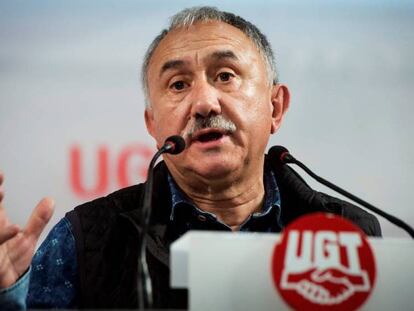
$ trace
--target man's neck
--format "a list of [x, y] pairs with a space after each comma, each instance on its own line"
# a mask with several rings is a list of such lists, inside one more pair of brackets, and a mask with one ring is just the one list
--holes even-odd
[[261, 210], [263, 203], [265, 194], [263, 180], [263, 167], [253, 175], [245, 176], [239, 179], [231, 179], [225, 180], [221, 179], [219, 183], [215, 183], [210, 180], [207, 182], [200, 180], [193, 180], [189, 183], [180, 178], [180, 176], [175, 176], [174, 178], [178, 185], [186, 194], [201, 210], [212, 213], [222, 222], [229, 226], [233, 231], [238, 230], [250, 215]]

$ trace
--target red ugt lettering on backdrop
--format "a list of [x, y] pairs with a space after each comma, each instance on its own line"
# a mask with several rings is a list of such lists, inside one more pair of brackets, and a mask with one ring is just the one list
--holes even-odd
[[[74, 145], [70, 147], [69, 154], [69, 167], [70, 185], [73, 192], [76, 196], [85, 199], [93, 198], [107, 194], [110, 190], [111, 180], [110, 176], [116, 176], [112, 181], [116, 181], [115, 188], [121, 188], [126, 187], [135, 183], [146, 179], [146, 170], [153, 153], [153, 149], [146, 145], [140, 144], [132, 144], [123, 147], [115, 159], [115, 163], [110, 163], [110, 148], [105, 145], [98, 147], [96, 151], [96, 155], [94, 164], [95, 170], [93, 174], [95, 182], [94, 185], [87, 187], [85, 184], [85, 166], [82, 149], [79, 145]], [[132, 161], [138, 159], [140, 163], [137, 170], [134, 170], [134, 175], [130, 174], [130, 168]], [[115, 172], [111, 172], [111, 167], [115, 167]]]

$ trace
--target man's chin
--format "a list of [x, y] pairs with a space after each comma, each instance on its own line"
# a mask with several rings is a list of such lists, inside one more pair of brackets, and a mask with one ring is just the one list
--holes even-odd
[[235, 172], [236, 168], [236, 166], [232, 163], [201, 163], [196, 166], [190, 169], [193, 174], [198, 176], [204, 179], [214, 180], [215, 179], [223, 179], [229, 177]]

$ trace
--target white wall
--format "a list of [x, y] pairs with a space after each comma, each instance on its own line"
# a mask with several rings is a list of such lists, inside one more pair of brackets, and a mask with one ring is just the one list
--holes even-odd
[[[138, 70], [145, 50], [152, 39], [167, 23], [167, 18], [181, 8], [196, 5], [195, 1], [141, 1], [0, 1], [0, 168], [6, 173], [6, 207], [11, 218], [22, 225], [37, 201], [46, 194], [54, 197], [57, 203], [53, 224], [76, 205], [95, 195], [107, 193], [123, 185], [126, 180], [131, 183], [142, 181], [142, 172], [155, 145], [145, 130], [143, 119], [143, 98], [139, 85]], [[411, 58], [414, 53], [414, 9], [410, 2], [362, 1], [300, 1], [293, 4], [289, 1], [274, 2], [266, 1], [202, 1], [239, 14], [254, 23], [267, 34], [275, 50], [282, 82], [289, 84], [292, 94], [291, 108], [280, 132], [273, 137], [269, 145], [283, 144], [321, 175], [414, 225], [414, 212], [411, 206], [412, 179], [414, 150], [411, 137], [414, 128], [412, 113], [414, 66]], [[88, 198], [79, 194], [71, 181], [71, 153], [77, 145], [82, 153], [82, 181], [86, 189], [92, 189], [96, 181], [97, 152], [100, 147], [107, 154], [108, 184]], [[402, 231], [381, 220], [385, 236], [406, 236]], [[128, 165], [122, 167], [122, 157], [129, 160]], [[327, 192], [323, 187], [311, 182], [317, 188]]]

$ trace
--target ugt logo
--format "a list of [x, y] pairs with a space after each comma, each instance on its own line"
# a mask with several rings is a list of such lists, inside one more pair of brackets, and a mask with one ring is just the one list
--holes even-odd
[[276, 246], [273, 258], [273, 276], [279, 292], [288, 304], [299, 310], [350, 310], [358, 308], [368, 297], [372, 290], [375, 279], [375, 265], [373, 253], [363, 233], [350, 222], [337, 216], [321, 214], [315, 214], [303, 217], [286, 228], [280, 243]]

